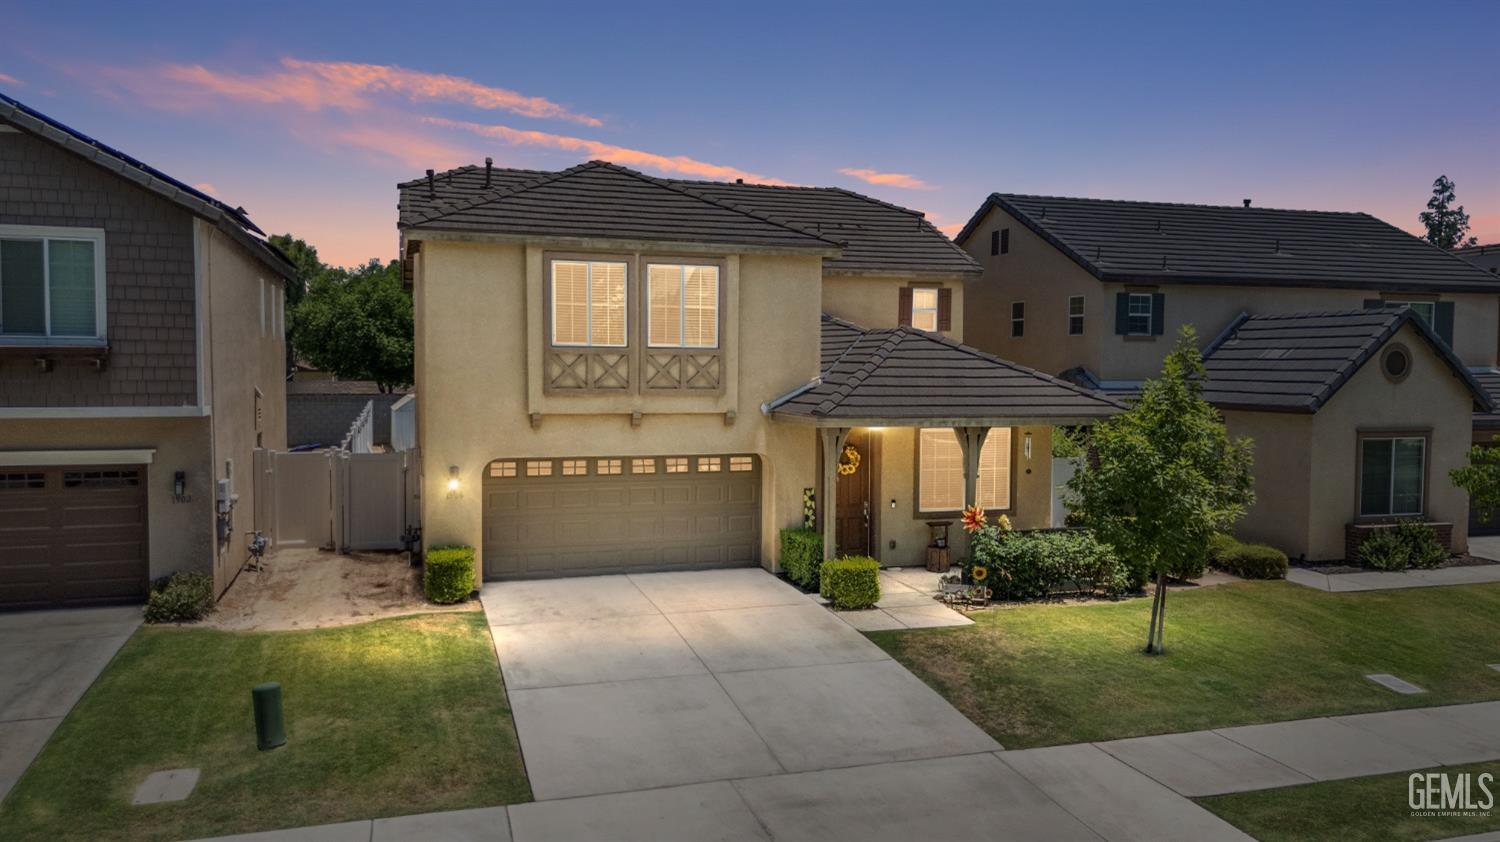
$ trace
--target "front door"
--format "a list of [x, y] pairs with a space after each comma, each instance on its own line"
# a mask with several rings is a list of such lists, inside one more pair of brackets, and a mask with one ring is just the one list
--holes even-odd
[[[836, 533], [836, 554], [841, 555], [870, 555], [873, 541], [872, 478], [875, 474], [874, 457], [869, 429], [857, 428], [849, 432], [844, 453], [834, 455], [842, 465], [837, 480]], [[853, 454], [857, 454], [857, 463], [851, 473], [845, 473], [848, 465], [854, 465], [856, 458]]]

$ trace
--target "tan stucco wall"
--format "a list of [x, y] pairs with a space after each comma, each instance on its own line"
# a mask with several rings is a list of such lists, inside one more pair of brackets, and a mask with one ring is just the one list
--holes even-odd
[[899, 326], [899, 289], [909, 286], [932, 286], [952, 290], [952, 330], [940, 334], [960, 342], [964, 341], [964, 284], [961, 278], [932, 279], [909, 277], [861, 276], [837, 275], [825, 277], [822, 282], [822, 312], [868, 328], [883, 328]]
[[1234, 437], [1249, 437], [1254, 443], [1254, 489], [1256, 500], [1243, 519], [1235, 526], [1234, 533], [1241, 540], [1269, 544], [1296, 558], [1307, 555], [1310, 547], [1310, 496], [1312, 492], [1312, 455], [1313, 416], [1308, 414], [1229, 411], [1223, 413], [1228, 433]]
[[[0, 420], [0, 450], [154, 450], [153, 460], [147, 469], [147, 507], [150, 574], [152, 578], [187, 570], [210, 572], [212, 555], [212, 466], [209, 459], [209, 420], [201, 417], [181, 418], [113, 418], [91, 419]], [[172, 497], [174, 472], [185, 470], [189, 502], [174, 502]]]
[[1399, 383], [1391, 383], [1380, 371], [1377, 358], [1364, 366], [1314, 418], [1311, 454], [1312, 475], [1310, 559], [1342, 558], [1344, 525], [1353, 519], [1356, 511], [1357, 432], [1430, 430], [1426, 503], [1428, 519], [1453, 523], [1454, 550], [1467, 550], [1468, 501], [1466, 493], [1454, 486], [1448, 478], [1449, 471], [1465, 463], [1470, 442], [1472, 398], [1459, 380], [1408, 325], [1394, 339], [1414, 351], [1412, 373]]
[[[735, 262], [737, 298], [727, 301], [725, 316], [748, 341], [725, 349], [738, 395], [732, 406], [723, 406], [721, 396], [591, 398], [550, 395], [539, 405], [531, 385], [541, 349], [540, 322], [531, 315], [541, 288], [529, 279], [540, 270], [539, 256], [518, 245], [426, 241], [415, 281], [419, 439], [423, 455], [424, 542], [429, 546], [453, 543], [473, 545], [483, 557], [481, 481], [489, 461], [503, 457], [674, 455], [754, 452], [763, 462], [762, 559], [768, 567], [774, 561], [777, 529], [801, 522], [802, 489], [816, 485], [816, 437], [812, 428], [768, 422], [759, 405], [811, 380], [818, 373], [820, 258], [742, 254]], [[451, 498], [446, 487], [450, 465], [458, 467], [463, 489]], [[540, 426], [534, 430], [527, 410], [535, 405], [545, 407]], [[639, 427], [632, 427], [629, 412], [634, 406], [644, 413]], [[726, 425], [725, 408], [735, 410], [735, 422]]]
[[[213, 434], [213, 470], [215, 479], [228, 478], [228, 461], [232, 459], [234, 492], [239, 496], [232, 513], [232, 533], [214, 554], [215, 581], [220, 590], [226, 589], [248, 557], [247, 537], [256, 527], [255, 473], [252, 466], [255, 447], [284, 450], [286, 446], [285, 352], [275, 303], [283, 298], [281, 282], [268, 268], [212, 225], [197, 220], [200, 252], [206, 271], [209, 320], [205, 364]], [[260, 422], [255, 418], [255, 390], [262, 392]], [[261, 301], [264, 293], [266, 305], [265, 333], [261, 327]], [[212, 487], [204, 492], [212, 498]]]

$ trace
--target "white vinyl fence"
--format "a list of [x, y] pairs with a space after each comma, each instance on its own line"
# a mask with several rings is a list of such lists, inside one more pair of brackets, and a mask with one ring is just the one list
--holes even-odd
[[416, 445], [416, 393], [409, 393], [392, 405], [390, 410], [391, 422], [391, 439], [392, 449], [399, 452], [414, 449]]
[[258, 521], [271, 547], [325, 547], [343, 551], [403, 548], [402, 536], [407, 527], [420, 525], [420, 508], [418, 499], [420, 469], [418, 452], [376, 453], [335, 450], [292, 453], [264, 450], [256, 451]]
[[340, 445], [340, 450], [356, 454], [368, 454], [372, 452], [373, 446], [373, 430], [374, 404], [373, 400], [367, 402], [352, 424]]

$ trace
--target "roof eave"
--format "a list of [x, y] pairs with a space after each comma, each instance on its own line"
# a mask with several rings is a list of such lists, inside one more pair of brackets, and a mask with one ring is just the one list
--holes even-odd
[[429, 241], [472, 242], [582, 249], [599, 247], [599, 243], [607, 243], [611, 249], [630, 250], [673, 251], [698, 254], [720, 254], [724, 253], [816, 256], [826, 258], [838, 257], [842, 252], [838, 249], [822, 245], [768, 245], [725, 242], [721, 243], [662, 239], [591, 237], [576, 237], [540, 234], [517, 234], [401, 225], [400, 232], [404, 242]]
[[1026, 416], [1006, 415], [956, 416], [935, 414], [918, 418], [881, 416], [835, 417], [774, 410], [769, 414], [772, 419], [812, 427], [899, 427], [910, 428], [933, 427], [1007, 427], [1030, 426], [1084, 426], [1099, 423], [1116, 414], [1121, 410], [1101, 411], [1093, 414], [1071, 415], [1066, 414]]
[[899, 278], [914, 277], [961, 280], [982, 275], [983, 270], [978, 267], [959, 269], [881, 269], [831, 266], [825, 266], [823, 273], [826, 277], [860, 277]]
[[1375, 281], [1365, 278], [1350, 279], [1345, 281], [1316, 281], [1297, 278], [1271, 278], [1256, 275], [1232, 276], [1215, 275], [1211, 276], [1176, 273], [1170, 271], [1145, 273], [1139, 272], [1119, 272], [1106, 270], [1095, 274], [1102, 282], [1129, 285], [1147, 285], [1151, 286], [1176, 284], [1318, 289], [1343, 288], [1384, 292], [1496, 294], [1500, 292], [1500, 281], [1492, 283], [1489, 289], [1482, 288], [1482, 284], [1429, 282], [1414, 284]]

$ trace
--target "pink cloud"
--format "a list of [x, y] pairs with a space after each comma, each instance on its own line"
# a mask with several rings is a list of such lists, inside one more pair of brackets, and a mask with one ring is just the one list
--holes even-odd
[[399, 130], [383, 124], [330, 129], [326, 131], [297, 132], [309, 143], [330, 152], [349, 147], [360, 149], [375, 158], [396, 162], [406, 168], [419, 169], [427, 168], [446, 169], [477, 160], [477, 155], [471, 150], [419, 133]]
[[165, 64], [150, 68], [106, 68], [101, 74], [157, 107], [184, 111], [209, 106], [224, 100], [273, 105], [295, 105], [312, 112], [333, 109], [356, 111], [371, 108], [373, 95], [390, 94], [415, 102], [452, 102], [487, 110], [502, 110], [529, 117], [565, 120], [592, 126], [602, 125], [599, 119], [573, 111], [547, 99], [487, 85], [462, 77], [418, 71], [393, 65], [308, 61], [283, 57], [279, 69], [246, 73], [211, 69], [202, 65]]
[[532, 130], [520, 130], [501, 125], [482, 124], [427, 116], [422, 122], [429, 125], [460, 129], [517, 146], [535, 146], [583, 153], [586, 157], [608, 160], [618, 164], [673, 174], [715, 180], [743, 179], [748, 182], [775, 185], [787, 185], [785, 181], [755, 174], [730, 166], [711, 163], [680, 155], [669, 156], [592, 140]]
[[872, 185], [894, 187], [917, 190], [935, 190], [935, 187], [912, 175], [901, 173], [884, 172], [863, 168], [843, 168], [837, 172], [856, 178]]
[[24, 85], [22, 81], [15, 77], [0, 71], [0, 84], [8, 84], [16, 87], [20, 87]]
[[193, 188], [203, 193], [211, 195], [216, 195], [218, 192], [217, 187], [213, 184], [209, 182], [200, 182], [192, 185]]

